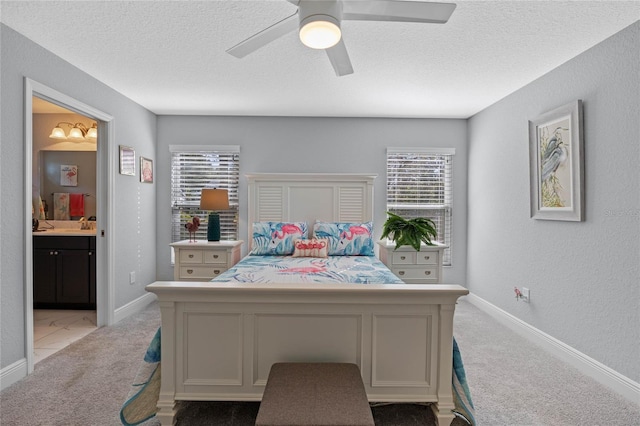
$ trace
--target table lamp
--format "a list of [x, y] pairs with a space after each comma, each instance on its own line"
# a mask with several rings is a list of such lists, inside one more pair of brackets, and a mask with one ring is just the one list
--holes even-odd
[[223, 189], [202, 189], [200, 201], [200, 209], [211, 211], [208, 217], [207, 236], [207, 241], [220, 241], [220, 216], [216, 211], [229, 209], [228, 191]]

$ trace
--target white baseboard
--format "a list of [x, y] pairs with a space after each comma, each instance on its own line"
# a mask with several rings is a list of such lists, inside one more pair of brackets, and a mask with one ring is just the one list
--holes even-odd
[[155, 294], [147, 292], [142, 296], [134, 300], [119, 308], [114, 311], [114, 323], [118, 322], [125, 318], [142, 311], [149, 304], [155, 301], [157, 298]]
[[0, 370], [0, 390], [4, 390], [6, 388], [22, 379], [27, 376], [27, 362], [26, 358], [22, 358], [24, 359], [19, 360]]
[[621, 395], [630, 401], [637, 404], [640, 400], [640, 384], [632, 380], [570, 346], [543, 332], [474, 294], [470, 293], [465, 299], [497, 320], [504, 325], [561, 359], [576, 367], [581, 372]]

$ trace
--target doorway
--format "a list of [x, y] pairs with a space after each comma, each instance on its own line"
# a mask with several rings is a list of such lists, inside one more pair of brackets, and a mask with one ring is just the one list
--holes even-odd
[[113, 172], [109, 165], [109, 159], [115, 158], [113, 135], [113, 117], [66, 95], [25, 77], [25, 127], [24, 131], [25, 137], [25, 251], [24, 255], [25, 263], [25, 333], [27, 368], [27, 374], [32, 373], [34, 366], [34, 302], [33, 281], [34, 247], [32, 233], [33, 229], [32, 218], [35, 212], [33, 199], [34, 177], [34, 99], [36, 105], [43, 101], [66, 112], [77, 114], [95, 122], [97, 129], [96, 165], [95, 198], [96, 202], [95, 241], [95, 275], [96, 279], [95, 292], [96, 309], [95, 314], [95, 323], [97, 327], [113, 324], [114, 318], [113, 260], [112, 229], [113, 215], [108, 214], [113, 204]]
[[96, 300], [95, 236], [98, 201], [96, 195], [97, 147], [99, 143], [95, 130], [90, 132], [90, 128], [97, 128], [97, 123], [89, 118], [37, 97], [33, 97], [32, 114], [33, 131], [32, 192], [34, 217], [33, 224], [33, 250], [34, 348], [34, 365], [97, 329]]

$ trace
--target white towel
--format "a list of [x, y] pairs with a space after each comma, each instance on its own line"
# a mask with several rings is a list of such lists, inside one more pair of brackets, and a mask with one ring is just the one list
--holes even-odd
[[43, 200], [42, 200], [41, 196], [38, 196], [39, 204], [38, 213], [37, 218], [40, 220], [46, 220], [46, 216], [44, 208]]
[[54, 193], [53, 197], [54, 211], [54, 220], [70, 220], [69, 199], [69, 193]]

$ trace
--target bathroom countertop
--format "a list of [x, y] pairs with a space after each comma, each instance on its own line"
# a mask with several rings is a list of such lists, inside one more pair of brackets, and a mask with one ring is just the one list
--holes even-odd
[[38, 231], [32, 232], [33, 236], [96, 236], [96, 230], [94, 229], [85, 230], [77, 229], [55, 228], [57, 229], [39, 229]]

